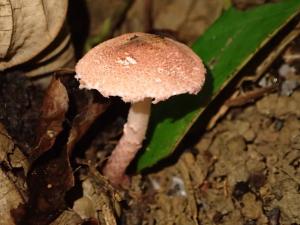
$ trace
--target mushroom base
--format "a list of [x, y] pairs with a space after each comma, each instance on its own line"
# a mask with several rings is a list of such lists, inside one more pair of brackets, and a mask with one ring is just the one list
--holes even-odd
[[116, 185], [120, 185], [124, 179], [126, 169], [135, 156], [138, 151], [142, 146], [142, 143], [145, 137], [151, 110], [151, 99], [145, 99], [145, 100], [138, 102], [132, 104], [129, 111], [127, 123], [124, 126], [123, 135], [113, 151], [108, 161], [103, 170], [103, 174], [110, 180], [112, 184]]

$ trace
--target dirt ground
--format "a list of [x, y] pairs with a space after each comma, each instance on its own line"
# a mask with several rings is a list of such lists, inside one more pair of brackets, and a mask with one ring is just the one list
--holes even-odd
[[[208, 225], [212, 224], [263, 225], [300, 225], [300, 43], [300, 37], [291, 43], [262, 77], [246, 86], [253, 91], [276, 85], [267, 91], [239, 106], [230, 107], [204, 132], [193, 127], [193, 144], [186, 144], [177, 160], [162, 168], [155, 168], [143, 174], [133, 175], [131, 186], [126, 191], [114, 189], [98, 171], [101, 167], [121, 134], [128, 106], [115, 99], [109, 102], [93, 92], [79, 90], [72, 73], [58, 74], [61, 79], [52, 83], [52, 88], [45, 92], [29, 79], [22, 76], [22, 71], [15, 71], [0, 75], [0, 119], [1, 123], [0, 132], [0, 204], [6, 207], [7, 216], [0, 210], [3, 222], [14, 221], [19, 224], [83, 224], [174, 225]], [[196, 1], [188, 1], [175, 6], [168, 1], [156, 2], [151, 24], [137, 16], [139, 7], [138, 2], [128, 9], [124, 15], [121, 11], [105, 11], [111, 18], [112, 30], [106, 36], [137, 29], [141, 27], [146, 30], [155, 28], [173, 35], [188, 43], [192, 43], [221, 12], [224, 6], [218, 5], [217, 1], [209, 1], [206, 6], [211, 9], [210, 16], [200, 22], [191, 7]], [[167, 16], [179, 7], [187, 11], [169, 27], [165, 26]], [[244, 1], [236, 1], [236, 5], [244, 9], [268, 1], [254, 1], [247, 5]], [[2, 201], [8, 192], [11, 199], [15, 199], [16, 204], [7, 206]], [[124, 9], [124, 2], [114, 1], [115, 9]], [[236, 87], [245, 97], [249, 92], [241, 87]], [[92, 18], [92, 27], [100, 27]], [[118, 23], [120, 15], [124, 20], [123, 25]], [[94, 28], [92, 35], [102, 33]], [[198, 25], [204, 29], [190, 29]], [[214, 115], [201, 119], [210, 120]], [[202, 8], [202, 3], [196, 7]]]

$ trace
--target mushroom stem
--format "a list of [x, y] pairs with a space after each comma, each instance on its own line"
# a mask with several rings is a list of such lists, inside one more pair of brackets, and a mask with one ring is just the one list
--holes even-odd
[[124, 126], [123, 131], [123, 135], [113, 151], [108, 161], [103, 170], [103, 174], [110, 180], [112, 184], [117, 185], [121, 184], [125, 177], [125, 173], [126, 169], [135, 156], [139, 149], [141, 148], [143, 140], [144, 140], [148, 124], [150, 114], [151, 110], [151, 98], [146, 98], [145, 100], [134, 103], [133, 102], [131, 106], [128, 115], [127, 123]]

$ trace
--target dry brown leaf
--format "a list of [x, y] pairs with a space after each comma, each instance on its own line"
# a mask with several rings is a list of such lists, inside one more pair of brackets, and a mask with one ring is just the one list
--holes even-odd
[[92, 103], [83, 108], [82, 112], [79, 113], [74, 119], [72, 124], [72, 128], [70, 132], [67, 144], [67, 149], [69, 156], [77, 141], [81, 138], [96, 119], [96, 118], [106, 110], [108, 106], [108, 104], [106, 104]]
[[[8, 133], [4, 127], [0, 122], [0, 165], [5, 166], [6, 170], [5, 173], [9, 178], [9, 179], [13, 181], [19, 193], [23, 196], [25, 196], [26, 190], [25, 177], [27, 174], [29, 170], [29, 162], [25, 155], [22, 152], [14, 143], [12, 139], [8, 134]], [[20, 169], [22, 172], [19, 177], [12, 173], [13, 168], [14, 169]]]
[[[33, 163], [27, 178], [28, 189], [24, 190], [16, 189], [24, 199], [30, 198], [25, 205], [23, 201], [14, 205], [14, 208], [9, 208], [13, 213], [13, 218], [17, 224], [40, 224], [38, 225], [48, 224], [59, 216], [62, 211], [67, 208], [65, 200], [66, 194], [74, 185], [74, 181], [73, 170], [70, 164], [69, 156], [76, 143], [100, 114], [107, 108], [108, 103], [95, 103], [94, 95], [90, 92], [77, 97], [77, 90], [72, 98], [78, 106], [78, 111], [73, 120], [71, 125], [70, 134], [68, 129], [63, 129], [63, 122], [66, 120], [65, 115], [69, 107], [69, 98], [65, 85], [58, 79], [54, 78], [45, 94], [41, 110], [41, 117], [38, 131], [37, 146], [29, 155]], [[24, 168], [26, 174], [28, 170], [29, 164], [20, 150], [19, 152], [3, 127], [0, 131], [0, 148], [1, 152], [0, 157], [1, 162], [5, 163], [7, 170], [11, 167], [16, 168]], [[57, 224], [66, 224], [67, 218], [74, 218], [75, 223], [67, 222], [70, 224], [82, 223], [81, 219], [75, 213], [71, 214], [64, 214], [56, 220]], [[4, 171], [9, 183], [11, 180], [17, 188], [21, 183], [10, 171]], [[87, 100], [82, 99], [83, 95]], [[68, 93], [72, 95], [75, 93]]]
[[[7, 132], [2, 124], [0, 124], [0, 186], [0, 225], [9, 225], [14, 224], [14, 219], [12, 215], [11, 216], [11, 211], [18, 207], [18, 205], [24, 203], [24, 192], [23, 188], [20, 188], [20, 185], [24, 184], [24, 180], [20, 179], [14, 175], [11, 171], [11, 169], [15, 168], [14, 166], [22, 168], [23, 167], [24, 171], [28, 171], [28, 162], [22, 153], [14, 144], [11, 138], [7, 133]], [[18, 163], [11, 163], [11, 160], [18, 161]], [[17, 154], [14, 152], [18, 152]]]
[[27, 180], [29, 192], [29, 200], [24, 208], [26, 212], [19, 224], [28, 224], [36, 225], [34, 224], [44, 225], [48, 224], [59, 216], [62, 211], [67, 208], [65, 200], [67, 191], [71, 189], [74, 185], [74, 178], [73, 173], [65, 146], [57, 144], [51, 150], [35, 161]]
[[2, 169], [1, 167], [0, 170], [0, 206], [1, 204], [0, 211], [0, 224], [3, 225], [10, 225], [14, 224], [14, 220], [12, 216], [11, 215], [11, 210], [17, 207], [19, 204], [24, 203], [24, 200], [14, 184]]
[[80, 216], [73, 211], [71, 210], [65, 210], [57, 219], [50, 224], [51, 225], [79, 225], [83, 224], [84, 221], [80, 218]]
[[51, 148], [55, 142], [57, 135], [61, 132], [63, 128], [62, 126], [65, 119], [65, 115], [68, 109], [68, 94], [64, 86], [59, 79], [53, 78], [53, 79], [47, 91], [43, 101], [41, 112], [41, 117], [39, 125], [37, 139], [38, 143], [36, 147], [31, 151], [30, 156], [31, 160], [33, 161]]
[[[44, 61], [44, 65], [46, 60], [60, 62], [44, 68], [39, 72], [48, 72], [54, 69], [55, 66], [68, 64], [73, 56], [73, 51], [70, 42], [68, 33], [64, 32], [65, 28], [65, 21], [68, 5], [68, 0], [46, 0], [48, 1], [38, 0], [23, 1], [17, 0], [0, 0], [1, 9], [0, 48], [0, 71], [18, 65], [25, 63], [34, 58], [34, 63]], [[66, 55], [70, 56], [66, 58], [61, 58], [57, 55]], [[31, 75], [38, 74], [33, 72]]]
[[[48, 224], [59, 216], [62, 211], [67, 208], [65, 198], [67, 193], [74, 185], [74, 179], [73, 170], [71, 166], [69, 157], [76, 143], [87, 130], [94, 121], [106, 108], [107, 104], [94, 103], [93, 94], [89, 91], [86, 96], [81, 91], [73, 93], [68, 93], [66, 87], [67, 83], [62, 83], [57, 79], [53, 79], [44, 99], [40, 124], [39, 135], [39, 144], [31, 156], [34, 163], [28, 176], [28, 185], [30, 194], [28, 203], [23, 208], [24, 214], [19, 216], [21, 219], [18, 224], [35, 224], [44, 225]], [[71, 124], [70, 133], [68, 129], [63, 129], [62, 124], [65, 119], [65, 114], [69, 107], [68, 98], [68, 94], [73, 101], [70, 102], [79, 104], [78, 113], [74, 118]], [[88, 101], [83, 101], [82, 97], [87, 97]], [[79, 96], [81, 92], [84, 96]]]
[[[74, 184], [74, 179], [72, 169], [70, 166], [68, 155], [66, 153], [66, 148], [62, 145], [54, 146], [57, 141], [57, 137], [63, 130], [63, 123], [65, 119], [65, 115], [69, 107], [68, 100], [68, 94], [65, 87], [58, 78], [53, 78], [53, 79], [45, 94], [41, 110], [41, 116], [37, 133], [37, 145], [29, 154], [31, 162], [35, 162], [31, 166], [31, 170], [27, 178], [29, 199], [26, 205], [20, 205], [14, 213], [17, 224], [48, 224], [59, 215], [59, 211], [65, 207], [64, 195]], [[49, 151], [49, 154], [45, 157], [40, 157], [44, 154]]]
[[78, 199], [74, 202], [73, 210], [83, 219], [94, 218], [96, 217], [96, 210], [93, 201], [90, 197], [84, 196]]
[[[151, 7], [148, 8], [153, 11], [150, 12], [152, 24], [152, 30], [171, 31], [176, 32], [178, 39], [186, 42], [191, 43], [203, 33], [205, 29], [215, 21], [221, 14], [223, 7], [223, 1], [217, 0], [212, 0], [208, 1], [204, 0], [176, 0], [172, 1], [166, 0], [150, 0]], [[146, 18], [148, 13], [145, 7], [145, 1], [135, 1], [133, 5], [127, 14], [127, 16], [118, 33], [137, 31], [146, 31], [149, 22], [149, 18]]]
[[3, 124], [0, 123], [0, 163], [4, 162], [6, 166], [10, 167], [10, 169], [15, 168], [19, 168], [23, 169], [25, 177], [28, 172], [29, 168], [29, 163], [27, 159], [20, 149], [15, 145], [12, 139], [8, 134], [3, 125]]
[[24, 171], [24, 175], [26, 176], [29, 170], [30, 164], [29, 166], [29, 162], [25, 155], [24, 155], [20, 149], [15, 146], [12, 153], [10, 153], [9, 157], [9, 161], [12, 168], [22, 168]]
[[[5, 12], [1, 15], [3, 19], [3, 24], [5, 25], [5, 29], [2, 28], [1, 33], [6, 39], [11, 41], [6, 41], [4, 46], [6, 51], [2, 51], [1, 58], [6, 59], [1, 62], [1, 69], [7, 68], [26, 62], [35, 56], [49, 45], [54, 39], [62, 28], [67, 10], [67, 0], [58, 1], [54, 0], [45, 1], [39, 0], [23, 1], [22, 3], [18, 0], [1, 0], [1, 5], [5, 5]], [[22, 48], [22, 51], [18, 50]]]
[[6, 162], [6, 164], [9, 164], [8, 155], [9, 154], [13, 151], [14, 147], [14, 143], [13, 142], [7, 133], [3, 125], [3, 124], [0, 123], [0, 162]]
[[107, 181], [95, 168], [90, 165], [90, 170], [91, 172], [87, 178], [86, 177], [82, 183], [83, 195], [84, 196], [74, 202], [73, 210], [80, 215], [82, 219], [98, 219], [98, 224], [112, 225], [116, 225], [116, 215], [120, 209], [118, 204], [121, 198], [117, 192], [113, 189]]
[[223, 7], [223, 1], [215, 0], [208, 1], [204, 0], [172, 1], [163, 0], [165, 1], [159, 1], [155, 0], [154, 3], [154, 27], [157, 29], [169, 29], [178, 31], [179, 35], [179, 39], [187, 41], [190, 43], [194, 42], [205, 30], [210, 25], [219, 17], [222, 11]]

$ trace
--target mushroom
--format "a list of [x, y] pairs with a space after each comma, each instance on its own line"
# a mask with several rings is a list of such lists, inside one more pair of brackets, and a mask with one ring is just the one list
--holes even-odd
[[97, 89], [104, 97], [115, 96], [119, 96], [125, 102], [130, 102], [131, 106], [129, 110], [127, 123], [124, 126], [123, 135], [113, 151], [103, 170], [103, 174], [108, 177], [112, 184], [118, 186], [124, 181], [126, 169], [142, 145], [146, 132], [151, 109], [151, 102], [154, 103], [165, 100], [172, 96], [186, 93], [197, 94], [202, 87], [205, 79], [205, 68], [199, 57], [189, 48], [183, 44], [168, 38], [150, 34], [137, 32], [122, 35], [104, 42], [100, 44], [88, 52], [76, 65], [76, 77], [80, 80], [80, 88]]

